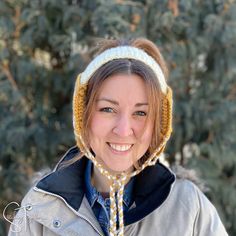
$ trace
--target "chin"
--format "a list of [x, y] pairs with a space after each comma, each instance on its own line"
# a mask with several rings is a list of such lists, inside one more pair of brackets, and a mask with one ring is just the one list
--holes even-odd
[[106, 166], [108, 167], [109, 171], [111, 171], [111, 172], [116, 174], [117, 173], [126, 172], [130, 172], [132, 171], [134, 167], [133, 168], [133, 164], [127, 165], [123, 166], [125, 165], [118, 166], [117, 164], [115, 167], [113, 163], [112, 166], [111, 166], [107, 164]]

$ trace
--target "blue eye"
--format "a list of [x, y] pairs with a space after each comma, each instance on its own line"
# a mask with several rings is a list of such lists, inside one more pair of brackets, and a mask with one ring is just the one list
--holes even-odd
[[148, 114], [146, 112], [142, 111], [137, 111], [136, 110], [135, 115], [142, 116], [146, 116]]
[[107, 107], [99, 109], [100, 112], [104, 112], [111, 113], [115, 111], [113, 109], [109, 107]]

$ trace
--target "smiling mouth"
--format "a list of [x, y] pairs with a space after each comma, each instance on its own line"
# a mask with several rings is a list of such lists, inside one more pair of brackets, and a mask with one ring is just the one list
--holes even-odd
[[130, 144], [124, 144], [120, 145], [122, 144], [107, 143], [112, 149], [116, 151], [123, 152], [127, 151], [134, 145]]

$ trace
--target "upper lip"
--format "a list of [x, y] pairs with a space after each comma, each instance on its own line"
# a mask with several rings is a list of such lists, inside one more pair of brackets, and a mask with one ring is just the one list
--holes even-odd
[[108, 144], [121, 145], [119, 146], [126, 145], [133, 145], [133, 143], [123, 143], [111, 142], [107, 142]]

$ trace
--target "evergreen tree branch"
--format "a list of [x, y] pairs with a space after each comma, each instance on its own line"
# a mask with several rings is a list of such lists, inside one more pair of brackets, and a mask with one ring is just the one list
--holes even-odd
[[8, 62], [4, 62], [0, 64], [3, 72], [4, 73], [6, 77], [9, 81], [14, 90], [15, 91], [20, 95], [20, 99], [23, 107], [26, 113], [29, 117], [32, 117], [32, 112], [29, 110], [31, 110], [26, 99], [22, 94], [20, 91], [20, 90], [11, 72], [9, 67], [9, 63]]

